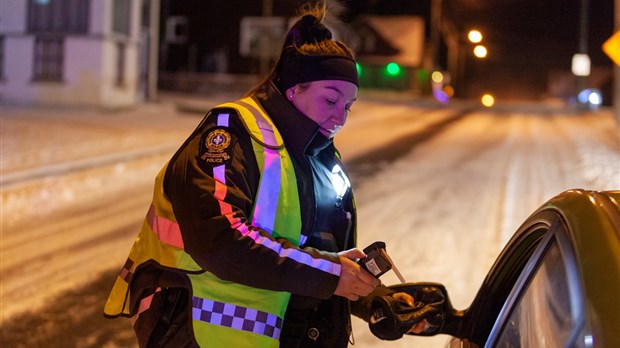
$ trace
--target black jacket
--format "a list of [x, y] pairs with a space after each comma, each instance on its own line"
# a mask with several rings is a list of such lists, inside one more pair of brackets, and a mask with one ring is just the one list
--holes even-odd
[[[216, 128], [217, 113], [231, 113], [227, 130], [231, 136], [231, 145], [226, 152], [231, 156], [226, 168], [226, 181], [228, 192], [224, 200], [233, 207], [235, 217], [246, 221], [252, 209], [259, 183], [260, 175], [250, 138], [239, 116], [231, 109], [213, 109], [170, 161], [164, 181], [164, 190], [171, 203], [180, 228], [186, 250], [200, 266], [223, 279], [254, 287], [293, 293], [288, 307], [281, 339], [282, 346], [293, 346], [306, 335], [307, 328], [320, 326], [320, 346], [346, 347], [350, 329], [349, 304], [346, 299], [332, 295], [338, 283], [338, 277], [318, 270], [287, 258], [283, 258], [271, 250], [255, 243], [230, 227], [228, 220], [221, 215], [218, 202], [212, 194], [215, 183], [210, 164], [203, 160], [205, 135]], [[351, 190], [342, 164], [332, 141], [321, 134], [317, 125], [301, 113], [272, 86], [266, 93], [254, 97], [265, 109], [282, 135], [285, 146], [292, 158], [296, 175], [302, 216], [302, 234], [309, 238], [300, 248], [312, 256], [338, 262], [337, 253], [355, 246], [355, 209]], [[288, 241], [279, 238], [278, 243], [292, 247]], [[265, 236], [272, 238], [267, 232], [259, 231]]]

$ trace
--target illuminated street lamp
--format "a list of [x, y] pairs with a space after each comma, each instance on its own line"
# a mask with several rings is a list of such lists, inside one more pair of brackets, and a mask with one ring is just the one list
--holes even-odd
[[469, 41], [473, 43], [480, 43], [482, 40], [482, 35], [480, 31], [474, 29], [469, 31], [468, 36]]
[[482, 58], [481, 59], [486, 57], [488, 52], [487, 51], [486, 47], [482, 45], [476, 45], [473, 50], [474, 55], [478, 58]]

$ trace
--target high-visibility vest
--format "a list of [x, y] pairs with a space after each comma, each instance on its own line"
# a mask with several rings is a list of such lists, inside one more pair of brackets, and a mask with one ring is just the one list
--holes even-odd
[[[108, 316], [134, 316], [147, 309], [150, 303], [150, 298], [142, 299], [138, 309], [130, 308], [130, 285], [133, 276], [140, 266], [147, 262], [154, 262], [164, 268], [177, 270], [187, 275], [191, 281], [193, 330], [195, 338], [200, 346], [257, 347], [278, 347], [280, 333], [290, 293], [259, 289], [223, 280], [207, 270], [203, 270], [185, 251], [179, 228], [170, 203], [163, 191], [163, 182], [167, 165], [159, 173], [155, 182], [153, 202], [138, 236], [130, 252], [127, 263], [117, 278], [103, 312]], [[275, 126], [260, 105], [249, 97], [236, 102], [222, 104], [217, 108], [231, 108], [237, 111], [249, 132], [261, 175], [255, 205], [249, 219], [253, 225], [271, 233], [273, 237], [285, 238], [296, 245], [303, 244], [301, 232], [301, 216], [297, 184], [292, 161], [284, 146], [282, 138]], [[307, 259], [308, 255], [296, 249], [283, 250], [278, 243], [262, 236], [256, 231], [232, 217], [232, 207], [223, 200], [226, 193], [225, 165], [213, 167], [213, 175], [216, 184], [214, 195], [219, 201], [222, 214], [228, 217], [232, 228], [287, 257], [294, 256], [289, 254], [299, 253], [300, 259]], [[218, 126], [228, 127], [228, 115], [222, 111], [217, 114]], [[315, 264], [325, 262], [325, 267], [332, 267], [328, 261], [307, 260]]]

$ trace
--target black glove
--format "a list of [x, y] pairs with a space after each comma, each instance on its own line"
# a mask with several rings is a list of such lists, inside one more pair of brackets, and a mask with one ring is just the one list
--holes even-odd
[[414, 298], [414, 307], [410, 306], [406, 302], [396, 299], [392, 296], [395, 292], [390, 295], [382, 296], [378, 296], [373, 299], [371, 307], [372, 313], [369, 322], [369, 326], [372, 333], [379, 338], [385, 340], [395, 340], [399, 339], [415, 325], [425, 319], [428, 324], [420, 335], [432, 335], [438, 332], [444, 320], [443, 307], [445, 303], [445, 298], [442, 292], [434, 286], [422, 286], [420, 287], [409, 287], [407, 293]]

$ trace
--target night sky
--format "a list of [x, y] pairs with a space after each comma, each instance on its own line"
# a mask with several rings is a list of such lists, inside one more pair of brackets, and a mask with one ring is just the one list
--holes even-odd
[[[485, 84], [493, 88], [509, 85], [513, 87], [510, 93], [529, 96], [543, 93], [547, 83], [547, 72], [554, 70], [570, 70], [572, 56], [579, 50], [581, 0], [444, 0], [444, 12], [449, 15], [463, 32], [470, 28], [478, 28], [484, 35], [484, 43], [490, 52], [488, 58], [483, 62], [468, 61], [468, 81], [473, 84], [485, 79]], [[593, 66], [611, 68], [613, 62], [601, 51], [601, 45], [613, 32], [613, 0], [589, 0], [588, 50]], [[353, 17], [359, 14], [419, 14], [428, 13], [428, 1], [400, 0], [351, 0], [345, 2], [350, 9], [349, 14]]]

